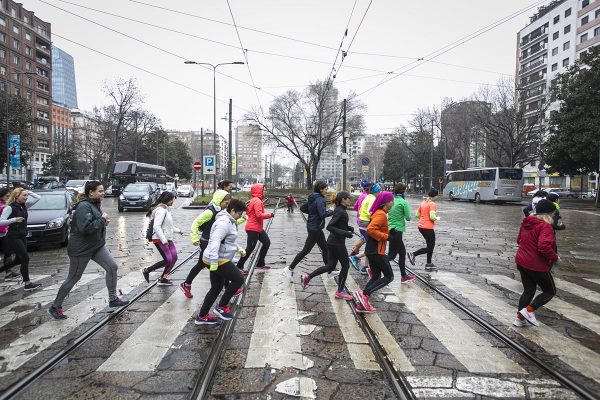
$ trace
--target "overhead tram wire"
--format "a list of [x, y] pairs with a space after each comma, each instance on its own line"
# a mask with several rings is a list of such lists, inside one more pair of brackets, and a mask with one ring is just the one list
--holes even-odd
[[[346, 57], [362, 25], [370, 8], [372, 4], [373, 0], [370, 0], [370, 1], [358, 25], [350, 42], [348, 46], [345, 51]], [[338, 74], [342, 66], [343, 60], [344, 62], [345, 56], [342, 60], [338, 69]]]
[[[56, 33], [52, 31], [52, 35], [74, 44], [96, 53], [97, 53], [113, 60], [131, 67], [139, 70], [148, 74], [164, 80], [171, 83], [207, 97], [211, 99], [213, 98], [212, 94], [208, 94], [184, 84], [176, 81], [128, 62], [116, 57], [110, 55], [101, 51], [80, 43]], [[249, 112], [249, 110], [238, 106], [233, 106], [244, 112]], [[228, 101], [217, 99], [221, 102], [228, 105]]]
[[242, 51], [245, 61], [246, 66], [251, 80], [258, 103], [260, 109], [261, 115], [264, 114], [264, 110], [258, 94], [257, 89], [262, 91], [262, 89], [257, 87], [255, 83], [253, 75], [250, 67], [250, 63], [248, 58], [247, 53], [243, 45], [235, 19], [230, 5], [229, 0], [227, 0], [227, 5], [233, 22], [240, 46], [240, 50]]
[[[189, 58], [172, 52], [125, 33], [75, 13], [50, 3], [44, 0], [39, 0], [40, 2], [81, 19], [128, 38], [175, 57], [184, 60], [188, 60]], [[253, 86], [253, 85], [226, 74], [219, 72], [219, 74], [245, 85], [249, 86]], [[265, 91], [265, 92], [274, 98], [276, 96]], [[74, 4], [62, 0], [58, 0], [70, 4]], [[208, 66], [200, 66], [204, 68], [210, 69]], [[222, 102], [229, 103], [222, 100], [218, 100]], [[218, 44], [226, 45], [223, 42]], [[230, 45], [233, 47], [237, 48], [237, 46]], [[95, 11], [102, 12], [97, 10], [91, 9]], [[87, 6], [82, 8], [88, 8]], [[114, 16], [118, 15], [110, 14]]]
[[[511, 14], [500, 19], [478, 30], [432, 52], [425, 56], [420, 58], [416, 61], [405, 65], [393, 71], [396, 75], [383, 80], [378, 84], [358, 94], [359, 96], [372, 91], [384, 84], [432, 60], [459, 46], [464, 44], [477, 37], [501, 25], [517, 16], [522, 14], [537, 6], [545, 3], [545, 0], [540, 0], [521, 9], [516, 11]], [[406, 68], [404, 71], [396, 72], [403, 69]], [[424, 61], [421, 63], [418, 61]]]

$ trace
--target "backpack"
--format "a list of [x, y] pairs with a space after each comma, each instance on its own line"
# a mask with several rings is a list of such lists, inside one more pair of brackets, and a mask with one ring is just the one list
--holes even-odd
[[154, 221], [154, 217], [152, 217], [149, 222], [148, 229], [147, 227], [146, 234], [146, 239], [150, 242], [152, 242], [153, 230]]
[[212, 214], [211, 218], [198, 227], [198, 231], [201, 232], [201, 237], [205, 239], [209, 238], [211, 228], [215, 221], [217, 212], [213, 205], [211, 205], [207, 207], [212, 213]]

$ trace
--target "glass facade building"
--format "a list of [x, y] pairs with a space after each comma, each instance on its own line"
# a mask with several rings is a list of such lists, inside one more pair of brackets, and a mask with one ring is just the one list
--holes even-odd
[[77, 96], [74, 65], [74, 61], [72, 56], [55, 46], [52, 46], [52, 58], [53, 62], [52, 77], [53, 90], [52, 91], [52, 101], [57, 104], [69, 109], [78, 109]]

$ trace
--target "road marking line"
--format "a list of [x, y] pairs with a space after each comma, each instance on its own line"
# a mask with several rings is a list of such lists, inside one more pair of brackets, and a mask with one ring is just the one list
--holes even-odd
[[596, 212], [580, 210], [568, 210], [571, 211], [578, 212], [588, 214], [599, 216], [600, 216], [600, 213]]
[[[58, 284], [55, 284], [34, 292], [32, 295], [10, 304], [0, 310], [0, 327], [4, 326], [12, 321], [25, 316], [35, 311], [36, 303], [40, 303], [42, 307], [46, 306], [54, 300], [62, 283]], [[83, 274], [79, 282], [74, 286], [73, 290], [90, 282], [102, 276], [101, 274]], [[20, 309], [20, 311], [12, 311], [15, 309]], [[29, 309], [25, 309], [25, 307], [30, 307]]]
[[265, 270], [252, 336], [245, 363], [245, 368], [263, 368], [268, 363], [273, 368], [279, 369], [287, 367], [303, 370], [310, 368], [314, 365], [313, 361], [302, 355], [301, 342], [300, 336], [301, 332], [294, 285], [290, 283], [287, 277], [282, 274], [280, 269]]
[[[20, 367], [25, 363], [56, 342], [69, 334], [81, 324], [96, 314], [97, 310], [104, 309], [107, 305], [107, 299], [106, 288], [103, 289], [86, 298], [66, 311], [67, 319], [63, 320], [58, 320], [52, 319], [14, 341], [6, 348], [0, 351], [0, 356], [4, 357], [0, 363], [0, 370], [4, 371], [0, 376], [6, 376]], [[126, 294], [133, 290], [136, 286], [143, 282], [143, 278], [139, 271], [134, 271], [119, 279], [118, 286], [122, 288], [122, 293]]]
[[[385, 351], [387, 356], [392, 362], [395, 369], [399, 372], [415, 371], [415, 369], [406, 355], [389, 331], [379, 316], [375, 313], [373, 314], [363, 314], [367, 322], [375, 334], [380, 344]], [[349, 290], [353, 292], [361, 288], [349, 274], [346, 283]]]
[[[571, 282], [565, 280], [554, 278], [557, 288], [583, 298], [588, 301], [596, 303], [600, 303], [600, 293], [589, 289]], [[596, 283], [600, 284], [600, 279], [598, 279]]]
[[513, 373], [526, 374], [527, 372], [498, 349], [476, 332], [456, 315], [445, 307], [428, 293], [415, 285], [401, 285], [400, 281], [396, 279], [389, 286], [407, 307], [425, 326], [431, 332], [469, 372], [478, 373]]
[[[555, 297], [549, 302], [543, 306], [577, 323], [582, 326], [587, 328], [600, 335], [600, 317], [579, 307], [577, 307], [559, 298]], [[502, 275], [481, 275], [486, 279], [503, 287], [515, 293], [522, 293], [523, 287], [521, 282]]]
[[516, 316], [516, 307], [500, 300], [482, 288], [452, 273], [444, 272], [435, 273], [435, 278], [447, 287], [489, 313], [489, 314], [512, 330], [541, 347], [549, 354], [554, 355], [570, 366], [576, 371], [600, 383], [600, 355], [574, 340], [559, 333], [541, 322], [539, 327], [529, 327], [517, 328], [512, 326], [511, 322]]
[[[11, 291], [15, 289], [20, 288], [24, 285], [22, 281], [20, 276], [17, 280], [4, 280], [6, 281], [0, 283], [0, 287], [1, 291], [6, 292]], [[51, 275], [30, 275], [30, 282], [35, 282], [49, 277]]]
[[355, 368], [362, 370], [374, 370], [379, 371], [380, 369], [376, 358], [372, 351], [368, 341], [351, 310], [347, 305], [345, 300], [339, 300], [334, 297], [337, 290], [337, 285], [335, 281], [324, 274], [321, 276], [341, 331], [342, 333]]
[[183, 328], [189, 321], [195, 310], [201, 306], [206, 293], [210, 285], [209, 271], [197, 277], [192, 287], [193, 299], [187, 299], [182, 292], [178, 289], [146, 319], [143, 324], [138, 327], [132, 335], [123, 342], [97, 370], [102, 371], [155, 371], [162, 360]]
[[600, 279], [595, 279], [587, 278], [583, 278], [586, 279], [588, 281], [589, 281], [596, 284], [600, 285]]

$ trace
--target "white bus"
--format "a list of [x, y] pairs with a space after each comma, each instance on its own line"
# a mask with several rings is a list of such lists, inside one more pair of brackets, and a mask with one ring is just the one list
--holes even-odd
[[466, 170], [451, 171], [446, 174], [445, 185], [443, 191], [443, 197], [452, 200], [456, 200], [460, 199], [473, 201], [477, 203], [485, 201], [493, 201], [498, 203], [507, 202], [521, 202], [523, 182], [522, 181], [522, 169], [518, 168], [492, 167], [490, 168], [473, 168]]

